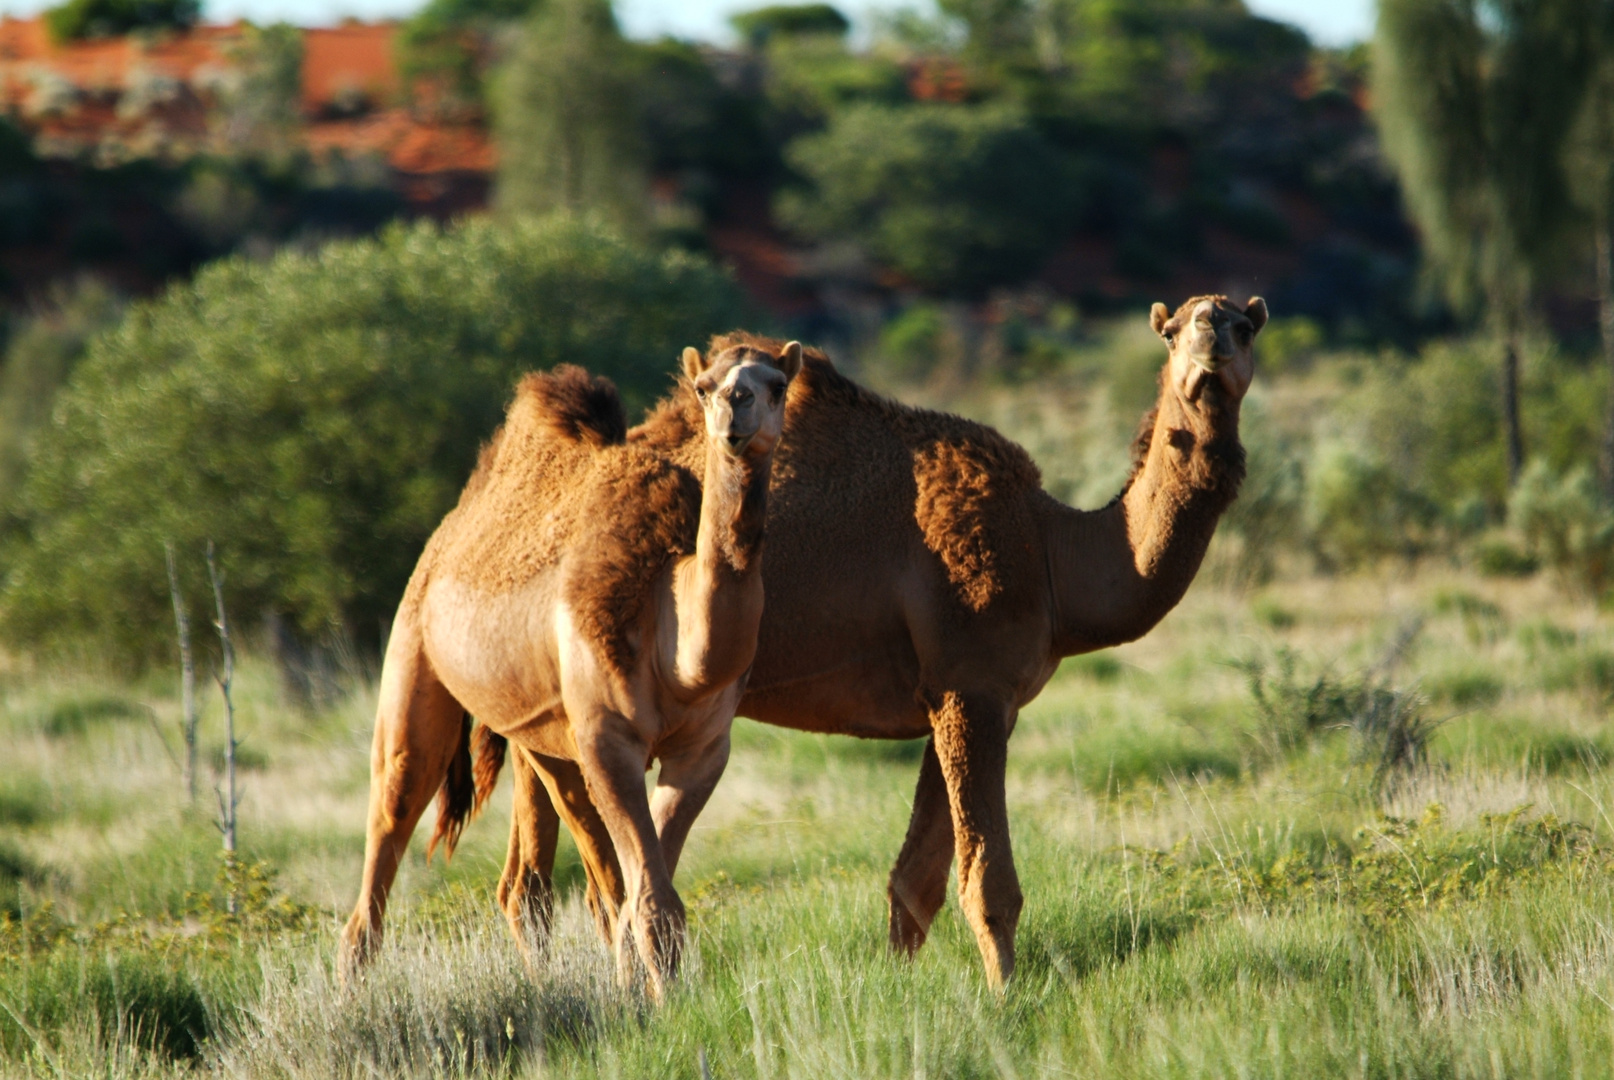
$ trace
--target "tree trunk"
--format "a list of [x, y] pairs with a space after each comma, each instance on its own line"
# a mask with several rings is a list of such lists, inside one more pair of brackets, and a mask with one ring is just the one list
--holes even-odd
[[1614, 216], [1605, 216], [1599, 223], [1596, 234], [1596, 276], [1598, 295], [1599, 319], [1605, 367], [1609, 374], [1609, 384], [1607, 392], [1606, 418], [1601, 457], [1602, 470], [1605, 490], [1614, 499]]
[[1504, 335], [1504, 349], [1502, 379], [1503, 410], [1507, 448], [1508, 482], [1510, 488], [1517, 483], [1523, 464], [1523, 442], [1519, 406], [1519, 336], [1517, 331], [1509, 326]]

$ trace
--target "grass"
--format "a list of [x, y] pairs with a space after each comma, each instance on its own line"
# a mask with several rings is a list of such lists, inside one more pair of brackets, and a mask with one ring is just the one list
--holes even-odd
[[[491, 899], [506, 842], [507, 786], [449, 864], [425, 865], [418, 843], [403, 867], [382, 961], [357, 992], [341, 993], [331, 976], [334, 941], [360, 871], [372, 684], [361, 672], [344, 698], [313, 714], [288, 704], [270, 667], [249, 659], [239, 672], [239, 726], [258, 757], [244, 778], [242, 867], [221, 883], [207, 750], [219, 740], [217, 706], [204, 719], [202, 798], [188, 805], [174, 756], [179, 708], [165, 679], [127, 685], [105, 675], [11, 668], [0, 684], [0, 1076], [699, 1076], [702, 1059], [712, 1077], [1262, 1076], [1465, 1077], [1614, 1074], [1614, 778], [1607, 710], [1614, 633], [1595, 609], [1564, 601], [1539, 579], [1474, 580], [1433, 568], [1354, 578], [1289, 577], [1252, 595], [1202, 583], [1156, 633], [1131, 646], [1070, 661], [1021, 717], [1010, 751], [1010, 812], [1025, 897], [1016, 980], [1001, 1000], [985, 987], [973, 939], [951, 901], [916, 961], [896, 960], [885, 947], [884, 878], [903, 838], [921, 745], [809, 736], [739, 721], [729, 771], [688, 845], [678, 881], [692, 920], [688, 968], [661, 1008], [615, 988], [611, 961], [590, 931], [575, 852], [562, 842], [558, 932], [538, 970], [525, 971]], [[1416, 719], [1421, 753], [1385, 770], [1388, 719]], [[250, 900], [227, 913], [225, 891]]]

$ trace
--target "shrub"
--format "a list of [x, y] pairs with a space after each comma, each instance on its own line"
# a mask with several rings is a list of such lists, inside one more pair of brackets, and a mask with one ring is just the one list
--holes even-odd
[[796, 140], [786, 152], [790, 164], [812, 183], [811, 189], [782, 196], [780, 214], [787, 225], [813, 238], [850, 240], [865, 246], [873, 256], [925, 287], [943, 293], [977, 294], [996, 285], [1011, 284], [1034, 274], [1076, 218], [1075, 178], [1066, 160], [1024, 117], [1004, 109], [921, 105], [890, 106], [864, 102], [838, 111], [826, 131]]
[[1247, 454], [1247, 472], [1238, 497], [1221, 523], [1221, 532], [1240, 538], [1236, 556], [1217, 563], [1222, 575], [1241, 585], [1265, 583], [1274, 575], [1278, 553], [1301, 536], [1305, 508], [1306, 478], [1297, 449], [1276, 428], [1261, 409], [1248, 409], [1244, 438]]
[[1614, 511], [1600, 491], [1589, 466], [1577, 466], [1564, 475], [1556, 477], [1548, 463], [1537, 460], [1525, 470], [1509, 500], [1509, 520], [1523, 536], [1530, 553], [1551, 569], [1568, 588], [1598, 597], [1607, 593], [1614, 570]]
[[1428, 546], [1439, 509], [1421, 493], [1408, 487], [1390, 466], [1341, 446], [1324, 451], [1312, 474], [1309, 496], [1309, 527], [1318, 559], [1325, 567], [1354, 568], [1394, 554], [1412, 558]]
[[34, 647], [92, 644], [131, 662], [167, 651], [172, 617], [163, 567], [162, 541], [174, 541], [195, 602], [208, 593], [198, 570], [205, 541], [217, 540], [227, 575], [228, 602], [239, 619], [276, 610], [308, 635], [342, 624], [371, 641], [396, 602], [422, 544], [453, 500], [473, 464], [478, 444], [493, 431], [518, 373], [569, 360], [616, 379], [630, 407], [647, 403], [666, 385], [676, 351], [742, 319], [740, 295], [728, 277], [688, 255], [643, 252], [586, 223], [525, 221], [391, 228], [377, 239], [333, 244], [315, 256], [285, 253], [268, 263], [226, 259], [157, 300], [139, 305], [116, 331], [96, 338], [37, 443], [18, 510], [21, 523], [0, 555], [0, 632], [16, 644]]

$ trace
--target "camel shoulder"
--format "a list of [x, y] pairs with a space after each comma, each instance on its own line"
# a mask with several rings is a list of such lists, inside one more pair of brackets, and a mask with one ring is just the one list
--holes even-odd
[[689, 468], [647, 447], [629, 443], [601, 454], [582, 494], [576, 528], [566, 557], [562, 591], [576, 631], [593, 645], [617, 671], [627, 671], [636, 660], [636, 630], [650, 602], [659, 577], [670, 559], [694, 552], [702, 497], [699, 479]]

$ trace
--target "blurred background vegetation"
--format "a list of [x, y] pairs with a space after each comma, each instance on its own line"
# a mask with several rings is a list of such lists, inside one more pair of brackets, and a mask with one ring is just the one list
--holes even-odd
[[[168, 652], [162, 543], [221, 545], [234, 603], [307, 643], [335, 637], [373, 649], [421, 543], [457, 493], [518, 372], [567, 360], [611, 374], [637, 409], [664, 389], [678, 347], [739, 323], [823, 343], [843, 366], [882, 390], [991, 421], [1031, 448], [1060, 496], [1090, 506], [1114, 494], [1163, 352], [1140, 317], [1149, 302], [1208, 292], [1266, 296], [1276, 317], [1259, 341], [1261, 373], [1246, 418], [1252, 476], [1214, 551], [1209, 572], [1242, 588], [1280, 576], [1432, 561], [1493, 575], [1547, 574], [1567, 591], [1602, 599], [1614, 582], [1614, 271], [1614, 7], [1594, 0], [1383, 0], [1373, 42], [1332, 50], [1231, 0], [953, 0], [853, 21], [831, 4], [765, 6], [733, 16], [734, 46], [625, 39], [608, 0], [431, 0], [391, 35], [397, 100], [332, 99], [309, 112], [302, 32], [287, 26], [241, 27], [197, 142], [116, 153], [53, 153], [36, 109], [0, 123], [0, 282], [9, 301], [0, 371], [0, 637], [19, 653], [89, 652], [135, 666]], [[481, 132], [497, 152], [482, 210], [427, 205], [385, 160], [311, 149], [310, 124], [379, 122], [388, 108], [434, 130]], [[133, 35], [155, 50], [204, 32], [196, 5], [73, 0], [45, 16], [60, 47]]]

